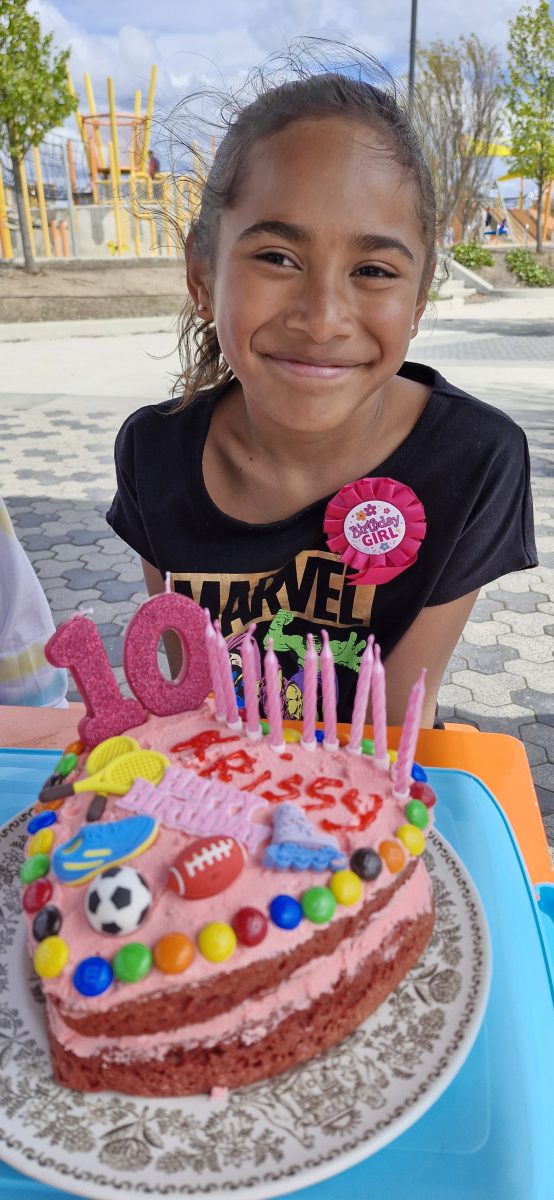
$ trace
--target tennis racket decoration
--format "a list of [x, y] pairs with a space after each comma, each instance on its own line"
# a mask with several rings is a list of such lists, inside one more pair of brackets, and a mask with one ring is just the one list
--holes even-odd
[[[144, 779], [155, 785], [161, 782], [169, 762], [165, 755], [153, 750], [134, 750], [108, 760], [94, 773], [74, 782], [66, 782], [44, 786], [39, 795], [40, 802], [47, 804], [52, 801], [91, 791], [101, 795], [112, 794], [122, 796], [127, 793], [136, 779]], [[101, 751], [104, 746], [98, 746], [96, 750]], [[101, 754], [96, 761], [102, 762]]]
[[343, 487], [328, 504], [324, 520], [324, 530], [330, 550], [339, 554], [342, 561], [356, 570], [356, 574], [348, 578], [347, 582], [355, 585], [382, 584], [390, 582], [415, 562], [426, 531], [426, 520], [423, 506], [410, 487], [387, 477], [365, 477]]

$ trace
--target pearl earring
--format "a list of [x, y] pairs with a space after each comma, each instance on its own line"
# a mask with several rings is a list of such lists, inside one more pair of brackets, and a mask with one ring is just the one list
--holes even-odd
[[413, 333], [416, 329], [416, 325], [414, 324], [413, 323], [411, 328]]

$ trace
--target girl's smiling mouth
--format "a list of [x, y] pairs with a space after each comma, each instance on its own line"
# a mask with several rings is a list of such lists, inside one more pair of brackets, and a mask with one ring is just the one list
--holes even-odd
[[344, 377], [361, 364], [355, 363], [342, 363], [334, 361], [319, 361], [303, 357], [297, 358], [269, 354], [264, 356], [281, 370], [300, 377], [324, 380], [333, 380]]

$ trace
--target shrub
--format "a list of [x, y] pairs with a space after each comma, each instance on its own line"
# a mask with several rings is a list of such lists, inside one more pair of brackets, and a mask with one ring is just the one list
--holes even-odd
[[507, 268], [528, 286], [533, 287], [545, 287], [554, 286], [554, 272], [536, 260], [531, 252], [522, 248], [515, 248], [506, 253], [505, 261]]
[[494, 259], [492, 253], [487, 248], [474, 243], [465, 243], [461, 242], [454, 245], [452, 252], [455, 261], [469, 268], [474, 268], [494, 265]]

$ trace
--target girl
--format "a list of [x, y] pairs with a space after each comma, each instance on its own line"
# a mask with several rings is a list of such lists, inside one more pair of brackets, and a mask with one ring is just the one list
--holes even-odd
[[[507, 572], [536, 565], [526, 438], [510, 418], [449, 384], [434, 369], [403, 361], [423, 313], [434, 272], [437, 217], [431, 177], [415, 133], [396, 98], [391, 79], [368, 82], [368, 59], [356, 68], [299, 70], [293, 80], [262, 85], [256, 98], [236, 110], [218, 147], [185, 243], [188, 292], [181, 343], [184, 368], [178, 400], [141, 409], [126, 421], [116, 440], [117, 493], [107, 517], [114, 530], [141, 555], [149, 594], [162, 591], [167, 570], [176, 586], [220, 618], [223, 635], [235, 639], [254, 621], [261, 651], [270, 635], [282, 669], [283, 713], [300, 717], [306, 633], [328, 630], [336, 665], [339, 720], [350, 721], [359, 662], [370, 632], [380, 644], [386, 665], [389, 721], [401, 723], [410, 686], [422, 665], [428, 668], [423, 724], [432, 726], [443, 673], [482, 585]], [[425, 510], [426, 531], [415, 561], [386, 583], [348, 584], [354, 573], [330, 547], [322, 527], [328, 503], [346, 484], [366, 477], [391, 479], [410, 488]], [[167, 641], [172, 674], [179, 670], [179, 648]]]

